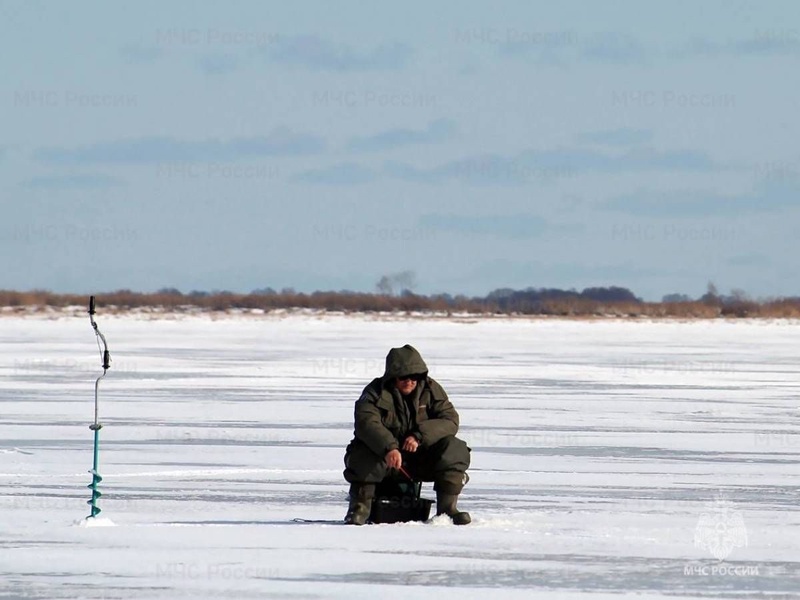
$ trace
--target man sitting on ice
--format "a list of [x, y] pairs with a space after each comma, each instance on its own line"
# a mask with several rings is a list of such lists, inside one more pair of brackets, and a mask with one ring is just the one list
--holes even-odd
[[400, 348], [392, 348], [386, 358], [385, 374], [366, 386], [355, 406], [355, 425], [354, 438], [346, 448], [344, 477], [350, 484], [350, 499], [345, 523], [363, 526], [369, 517], [377, 485], [393, 470], [404, 469], [415, 481], [433, 481], [437, 499], [437, 514], [446, 514], [458, 525], [468, 524], [471, 520], [469, 513], [460, 511], [456, 506], [458, 497], [469, 478], [466, 471], [470, 463], [470, 450], [464, 441], [456, 437], [459, 425], [459, 416], [441, 385], [428, 376], [428, 368], [418, 351], [408, 344]]

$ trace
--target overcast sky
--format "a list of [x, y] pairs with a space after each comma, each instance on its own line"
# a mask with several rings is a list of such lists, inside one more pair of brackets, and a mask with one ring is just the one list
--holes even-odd
[[48, 289], [59, 292], [95, 293], [119, 289], [250, 290], [263, 287], [373, 291], [381, 275], [414, 270], [419, 293], [485, 294], [496, 288], [624, 286], [650, 301], [672, 292], [701, 295], [712, 280], [723, 293], [738, 287], [757, 297], [799, 295], [800, 155], [800, 3], [795, 1], [533, 2], [323, 2], [207, 1], [65, 2], [42, 0], [0, 0], [0, 205], [0, 289]]

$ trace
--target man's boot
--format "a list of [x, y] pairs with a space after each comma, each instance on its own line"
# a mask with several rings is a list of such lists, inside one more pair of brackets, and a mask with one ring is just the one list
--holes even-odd
[[471, 518], [468, 512], [459, 511], [456, 505], [457, 504], [458, 494], [450, 494], [437, 491], [437, 515], [445, 514], [449, 516], [455, 525], [465, 525], [471, 523]]
[[344, 520], [346, 524], [359, 525], [364, 525], [369, 517], [376, 488], [376, 484], [358, 483], [352, 483], [350, 487], [348, 511]]

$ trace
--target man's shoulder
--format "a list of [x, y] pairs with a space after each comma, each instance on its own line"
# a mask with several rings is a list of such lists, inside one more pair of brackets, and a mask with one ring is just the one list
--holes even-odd
[[375, 378], [364, 388], [359, 399], [360, 400], [374, 400], [378, 398], [381, 394], [383, 389], [382, 380], [381, 378]]
[[442, 385], [437, 382], [436, 380], [429, 376], [427, 379], [427, 384], [434, 398], [446, 398], [447, 395]]

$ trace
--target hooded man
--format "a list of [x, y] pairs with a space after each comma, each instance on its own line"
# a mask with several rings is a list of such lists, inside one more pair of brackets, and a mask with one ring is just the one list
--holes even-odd
[[350, 501], [345, 523], [363, 526], [369, 517], [376, 487], [391, 471], [404, 467], [416, 481], [433, 481], [437, 499], [437, 514], [447, 514], [456, 525], [468, 524], [471, 520], [469, 513], [457, 510], [457, 499], [468, 479], [466, 471], [470, 463], [470, 450], [466, 443], [455, 436], [459, 426], [459, 416], [442, 387], [428, 375], [428, 368], [418, 351], [409, 344], [399, 348], [392, 348], [387, 355], [385, 373], [365, 387], [355, 406], [355, 425], [354, 438], [346, 448], [344, 477], [350, 484]]

